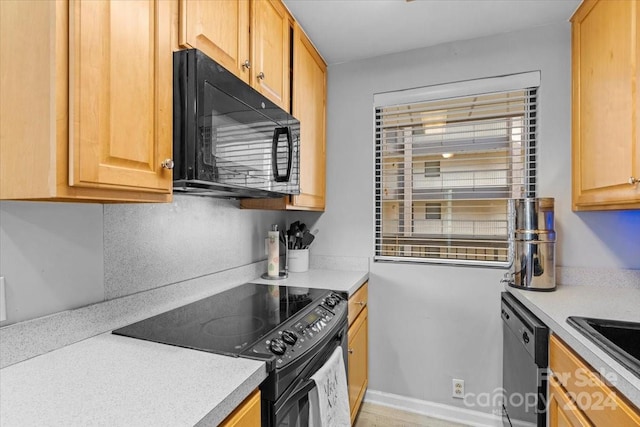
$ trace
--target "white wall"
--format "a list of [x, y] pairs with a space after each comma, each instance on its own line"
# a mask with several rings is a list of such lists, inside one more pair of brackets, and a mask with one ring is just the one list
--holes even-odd
[[7, 319], [2, 325], [33, 318], [100, 301], [104, 298], [103, 277], [103, 205], [90, 204], [24, 202], [1, 202], [0, 207], [0, 276], [5, 276]]
[[[575, 214], [571, 211], [570, 146], [570, 24], [564, 23], [530, 30], [447, 44], [408, 52], [330, 66], [328, 83], [327, 210], [313, 225], [321, 230], [312, 249], [313, 254], [325, 256], [373, 257], [373, 154], [374, 150], [373, 97], [375, 93], [541, 69], [539, 132], [539, 194], [556, 198], [556, 218], [558, 265], [623, 268], [640, 268], [640, 212]], [[372, 263], [370, 285], [370, 389], [446, 404], [462, 406], [462, 402], [451, 398], [451, 378], [464, 378], [467, 393], [490, 392], [501, 386], [501, 334], [499, 308], [500, 279], [504, 271], [477, 268], [379, 263]], [[475, 408], [488, 412], [493, 408]]]
[[248, 264], [264, 259], [264, 239], [271, 224], [276, 223], [284, 227], [285, 213], [239, 209], [237, 201], [175, 195], [173, 204], [86, 204], [43, 202], [0, 202], [0, 275], [6, 279], [7, 319], [1, 326], [95, 303]]

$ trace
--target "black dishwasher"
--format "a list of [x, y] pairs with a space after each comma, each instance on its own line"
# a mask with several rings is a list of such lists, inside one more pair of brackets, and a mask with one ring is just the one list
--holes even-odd
[[528, 426], [546, 427], [546, 419], [548, 358], [548, 327], [543, 323], [509, 293], [503, 291], [501, 301], [501, 314], [503, 322], [503, 387], [504, 391], [503, 404], [503, 423], [505, 427]]

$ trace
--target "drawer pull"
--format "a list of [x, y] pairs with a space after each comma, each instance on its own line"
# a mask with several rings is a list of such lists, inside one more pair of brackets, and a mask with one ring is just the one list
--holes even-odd
[[366, 302], [360, 301], [359, 301], [355, 303], [361, 306], [365, 306], [366, 304]]
[[640, 183], [640, 178], [636, 178], [632, 176], [629, 179], [628, 183], [632, 185], [634, 185]]

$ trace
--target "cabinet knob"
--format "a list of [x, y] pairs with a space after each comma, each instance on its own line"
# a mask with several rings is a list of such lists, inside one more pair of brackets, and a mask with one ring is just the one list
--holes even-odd
[[249, 60], [245, 60], [243, 64], [242, 63], [242, 68], [247, 70], [251, 68], [251, 64]]
[[640, 178], [634, 178], [632, 175], [629, 179], [628, 183], [632, 185], [634, 185], [640, 183]]
[[262, 72], [260, 72], [257, 76], [258, 79], [263, 80], [265, 77], [264, 73]]
[[353, 354], [354, 350], [351, 348], [349, 348], [348, 351], [349, 354]]
[[357, 304], [361, 306], [367, 305], [366, 304], [366, 302], [361, 301], [357, 301], [356, 304]]
[[165, 160], [161, 162], [161, 167], [165, 169], [173, 169], [174, 167], [174, 161], [171, 159], [165, 159]]

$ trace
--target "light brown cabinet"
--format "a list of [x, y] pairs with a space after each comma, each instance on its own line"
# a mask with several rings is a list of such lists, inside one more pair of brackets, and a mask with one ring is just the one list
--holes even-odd
[[325, 152], [326, 130], [326, 87], [327, 73], [326, 64], [297, 22], [294, 26], [293, 39], [293, 115], [301, 122], [300, 151], [300, 194], [279, 199], [251, 200], [242, 200], [242, 207], [247, 208], [285, 210], [301, 210], [324, 211], [325, 207], [326, 156]]
[[54, 2], [28, 1], [0, 1], [1, 31], [0, 65], [3, 77], [1, 83], [0, 198], [21, 200], [118, 201], [166, 202], [171, 200], [172, 176], [170, 169], [162, 167], [163, 161], [172, 157], [172, 81], [171, 20], [168, 2], [158, 0], [146, 2], [84, 1], [69, 2], [63, 0]]
[[257, 427], [261, 426], [261, 409], [260, 392], [257, 388], [253, 393], [242, 402], [220, 425], [220, 427]]
[[290, 98], [290, 76], [291, 28], [293, 21], [287, 10], [280, 0], [253, 0], [251, 13], [252, 73], [251, 85], [258, 91], [286, 111], [291, 111]]
[[573, 169], [573, 209], [581, 210], [640, 209], [640, 99], [637, 83], [640, 79], [638, 62], [640, 58], [639, 27], [640, 6], [637, 1], [619, 1], [585, 0], [572, 17], [572, 143]]
[[225, 0], [221, 1], [201, 0], [180, 0], [179, 43], [181, 47], [191, 47], [199, 49], [285, 110], [290, 112], [290, 49], [292, 18], [280, 0]]
[[364, 396], [368, 383], [368, 283], [365, 283], [359, 290], [350, 297], [349, 301], [348, 358], [348, 391], [352, 425], [356, 417]]
[[325, 167], [326, 157], [325, 153], [326, 129], [326, 64], [298, 24], [294, 28], [294, 35], [293, 114], [301, 123], [300, 173], [300, 181], [301, 195], [292, 196], [291, 205], [298, 209], [318, 210], [323, 211], [325, 207]]
[[561, 427], [590, 427], [590, 424], [582, 412], [578, 409], [562, 386], [555, 377], [551, 377], [549, 384], [549, 403], [548, 407], [549, 415], [549, 422], [550, 426]]
[[181, 47], [192, 47], [200, 50], [240, 78], [249, 84], [250, 78], [250, 34], [249, 30], [250, 18], [250, 0], [228, 0], [222, 1], [200, 0], [179, 0], [179, 43]]
[[549, 421], [550, 427], [580, 427], [593, 426], [597, 427], [620, 426], [640, 426], [640, 411], [611, 386], [604, 382], [603, 377], [587, 364], [569, 347], [553, 334], [550, 339], [550, 360], [549, 365], [552, 372], [549, 388]]

